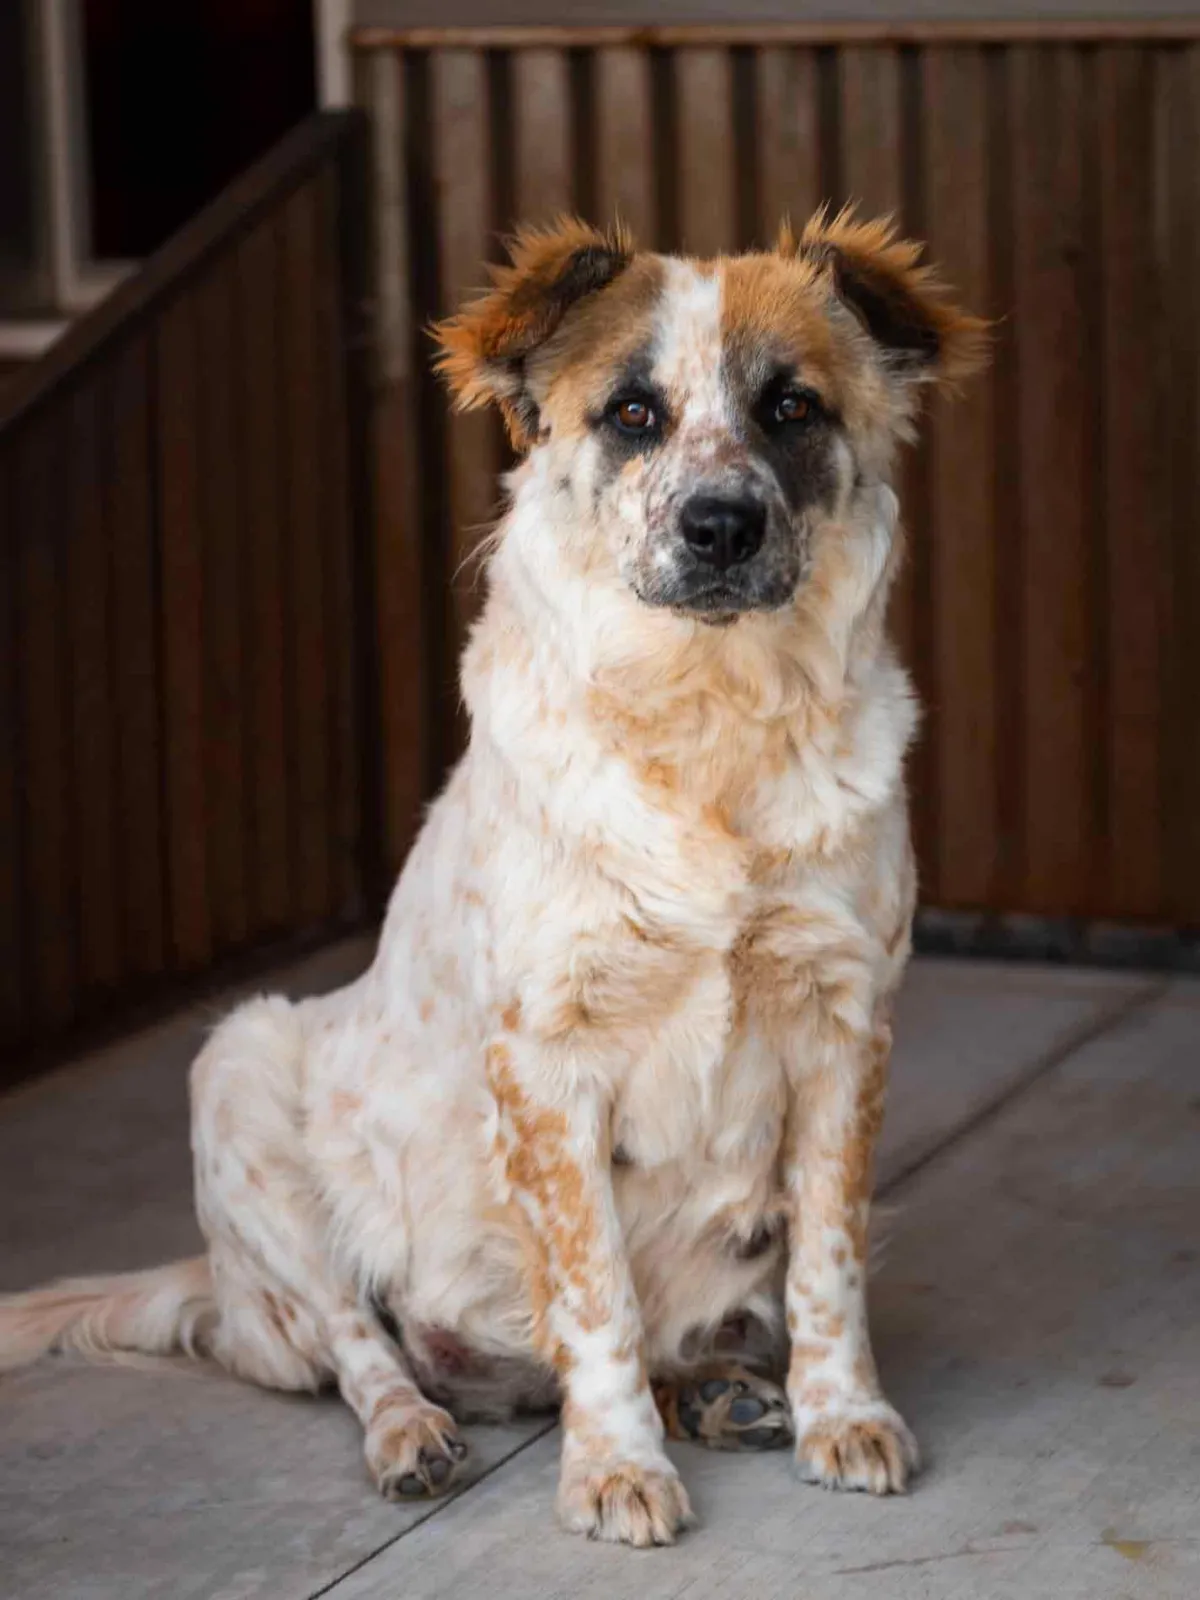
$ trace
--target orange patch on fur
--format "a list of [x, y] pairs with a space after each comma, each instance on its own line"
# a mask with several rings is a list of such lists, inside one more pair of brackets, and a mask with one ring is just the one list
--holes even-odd
[[[619, 226], [604, 232], [566, 215], [545, 230], [527, 226], [511, 239], [508, 266], [490, 267], [492, 288], [433, 330], [442, 350], [437, 365], [462, 411], [492, 402], [500, 407], [516, 450], [529, 450], [540, 409], [556, 381], [586, 370], [592, 384], [629, 349], [630, 318], [635, 306], [654, 304], [659, 275], [652, 258], [636, 258], [629, 234]], [[566, 397], [566, 410], [578, 410], [578, 404]], [[603, 314], [594, 311], [597, 299], [603, 299]]]
[[609, 1309], [603, 1298], [602, 1263], [597, 1260], [598, 1224], [579, 1163], [569, 1150], [569, 1125], [564, 1113], [532, 1104], [517, 1078], [508, 1048], [498, 1041], [490, 1047], [487, 1057], [488, 1078], [502, 1114], [508, 1121], [512, 1136], [505, 1155], [508, 1180], [535, 1205], [538, 1220], [534, 1232], [551, 1292], [559, 1282], [572, 1288], [576, 1319], [585, 1330], [596, 1329], [607, 1320]]
[[787, 223], [782, 226], [777, 246], [781, 255], [827, 263], [844, 283], [847, 296], [853, 305], [856, 286], [881, 305], [881, 314], [929, 332], [936, 353], [933, 364], [937, 380], [952, 384], [979, 370], [986, 363], [988, 323], [964, 312], [952, 303], [949, 291], [934, 269], [922, 263], [923, 245], [901, 237], [891, 216], [860, 221], [853, 206], [847, 206], [831, 217], [824, 206], [809, 220], [798, 241]]
[[791, 1358], [793, 1370], [803, 1370], [809, 1365], [823, 1363], [830, 1355], [829, 1345], [812, 1341], [794, 1341], [791, 1348]]

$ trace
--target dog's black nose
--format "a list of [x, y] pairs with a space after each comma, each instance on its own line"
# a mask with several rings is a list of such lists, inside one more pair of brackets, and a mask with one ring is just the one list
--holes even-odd
[[681, 527], [685, 543], [696, 559], [724, 571], [753, 557], [762, 545], [765, 529], [765, 506], [753, 499], [696, 495], [684, 504], [681, 514]]

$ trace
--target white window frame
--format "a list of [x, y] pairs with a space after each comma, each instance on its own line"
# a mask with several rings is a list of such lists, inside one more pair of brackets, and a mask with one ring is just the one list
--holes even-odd
[[350, 105], [353, 99], [353, 85], [351, 59], [347, 41], [353, 18], [354, 7], [353, 0], [313, 0], [314, 30], [316, 45], [317, 102], [323, 109]]

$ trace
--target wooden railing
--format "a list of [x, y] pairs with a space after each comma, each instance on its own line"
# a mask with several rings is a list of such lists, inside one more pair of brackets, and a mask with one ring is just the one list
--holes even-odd
[[0, 1048], [14, 1076], [35, 1048], [156, 988], [269, 942], [357, 922], [375, 911], [379, 891], [373, 588], [367, 404], [365, 136], [360, 112], [313, 117], [28, 372], [9, 380], [0, 396]]
[[603, 221], [620, 211], [646, 246], [710, 253], [769, 241], [783, 211], [802, 218], [823, 200], [897, 212], [975, 308], [998, 319], [993, 368], [956, 406], [937, 404], [901, 483], [913, 554], [895, 602], [895, 626], [929, 712], [912, 768], [926, 905], [1200, 926], [1200, 499], [1195, 488], [1200, 354], [1200, 29], [1189, 21], [1113, 27], [971, 26], [365, 31], [358, 38], [359, 100], [373, 112], [381, 325], [391, 463], [409, 463], [383, 485], [389, 527], [420, 532], [394, 542], [403, 565], [380, 576], [398, 616], [408, 617], [416, 549], [430, 612], [421, 620], [433, 686], [418, 717], [403, 696], [407, 653], [384, 646], [383, 701], [409, 717], [389, 730], [389, 860], [400, 861], [411, 825], [402, 767], [417, 747], [431, 775], [445, 762], [454, 657], [479, 596], [473, 568], [462, 562], [495, 509], [501, 439], [485, 418], [449, 418], [429, 377], [425, 324], [477, 285], [506, 228], [569, 208]]

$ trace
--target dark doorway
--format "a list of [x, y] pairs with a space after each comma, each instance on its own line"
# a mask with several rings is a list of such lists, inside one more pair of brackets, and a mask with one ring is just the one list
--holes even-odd
[[312, 0], [143, 0], [84, 0], [94, 255], [104, 258], [138, 258], [154, 249], [316, 105]]

